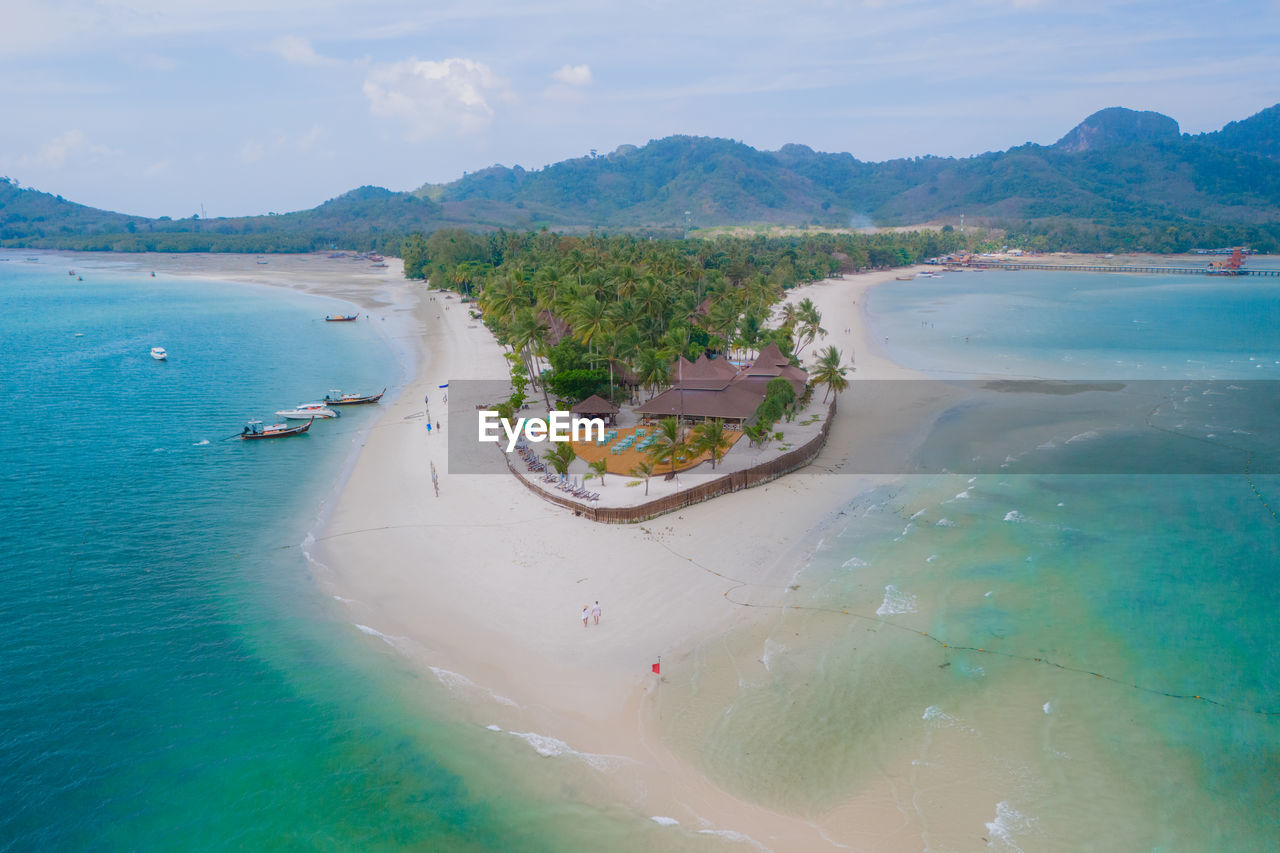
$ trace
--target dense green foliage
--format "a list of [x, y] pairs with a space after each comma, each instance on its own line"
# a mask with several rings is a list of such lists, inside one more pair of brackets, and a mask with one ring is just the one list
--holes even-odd
[[484, 320], [537, 391], [562, 400], [580, 400], [595, 393], [618, 401], [643, 389], [656, 390], [670, 381], [670, 365], [680, 355], [693, 359], [704, 353], [752, 352], [772, 341], [787, 356], [823, 335], [817, 310], [803, 301], [770, 323], [773, 307], [788, 287], [860, 268], [909, 263], [960, 247], [960, 234], [929, 231], [871, 235], [823, 234], [790, 238], [720, 238], [713, 240], [641, 240], [631, 236], [563, 236], [547, 232], [474, 235], [440, 230], [427, 238], [412, 236], [405, 251], [407, 276], [430, 275], [433, 286], [475, 295]]
[[782, 377], [776, 377], [767, 383], [765, 396], [755, 412], [754, 420], [756, 424], [771, 426], [781, 419], [797, 399], [795, 391], [790, 382]]
[[557, 399], [569, 401], [573, 405], [595, 394], [607, 397], [610, 392], [608, 371], [599, 369], [571, 369], [562, 371], [554, 371], [547, 379], [547, 387]]
[[[1280, 251], [1280, 108], [1279, 104], [1211, 134], [1179, 135], [1176, 122], [1163, 115], [1113, 108], [1092, 115], [1051, 147], [1031, 144], [969, 158], [922, 157], [868, 164], [846, 154], [820, 153], [802, 145], [786, 145], [776, 152], [760, 151], [734, 140], [675, 136], [531, 170], [494, 166], [445, 185], [425, 186], [411, 194], [364, 186], [307, 211], [257, 217], [152, 219], [97, 210], [0, 180], [0, 245], [128, 251], [306, 251], [331, 247], [396, 252], [403, 245], [415, 270], [423, 270], [422, 256], [438, 265], [424, 273], [435, 282], [445, 272], [467, 278], [466, 260], [490, 262], [484, 240], [461, 231], [536, 230], [544, 226], [578, 234], [605, 228], [661, 237], [683, 234], [687, 227], [765, 223], [824, 227], [959, 222], [1009, 230], [1019, 239], [1046, 249], [1084, 251], [1141, 248], [1153, 251], [1246, 244], [1263, 251]], [[450, 231], [448, 251], [431, 236], [404, 243], [404, 234]]]

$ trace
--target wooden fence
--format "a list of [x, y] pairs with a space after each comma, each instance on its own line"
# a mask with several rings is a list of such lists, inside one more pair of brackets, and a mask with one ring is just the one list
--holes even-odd
[[506, 454], [508, 468], [517, 480], [544, 499], [571, 510], [577, 515], [602, 523], [632, 523], [647, 520], [718, 496], [763, 484], [803, 467], [813, 460], [824, 446], [836, 411], [836, 399], [832, 398], [826, 418], [817, 436], [804, 444], [772, 460], [745, 470], [737, 471], [679, 492], [636, 505], [619, 507], [595, 506], [578, 501], [570, 496], [555, 494], [539, 487], [522, 474], [515, 466], [511, 454]]

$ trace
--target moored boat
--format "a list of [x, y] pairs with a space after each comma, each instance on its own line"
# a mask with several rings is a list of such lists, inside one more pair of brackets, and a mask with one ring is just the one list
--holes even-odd
[[338, 390], [330, 390], [322, 402], [326, 405], [331, 406], [369, 404], [377, 403], [385, 393], [385, 388], [376, 395], [366, 395], [344, 394]]
[[297, 405], [294, 409], [278, 411], [274, 413], [279, 417], [291, 420], [306, 420], [312, 418], [326, 419], [339, 417], [340, 413], [328, 407], [322, 403], [306, 403]]
[[328, 322], [348, 322], [358, 320], [358, 313], [351, 315], [326, 315], [325, 320]]
[[167, 353], [164, 347], [155, 347], [151, 348], [150, 352], [151, 358], [162, 361], [167, 360]]
[[286, 437], [303, 434], [311, 427], [312, 420], [308, 419], [306, 423], [296, 426], [291, 426], [285, 423], [266, 425], [261, 421], [250, 421], [245, 427], [239, 437], [243, 440], [247, 440]]

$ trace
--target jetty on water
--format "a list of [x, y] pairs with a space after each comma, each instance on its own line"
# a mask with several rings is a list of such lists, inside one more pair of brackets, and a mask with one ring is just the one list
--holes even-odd
[[1178, 267], [1157, 265], [1147, 266], [1100, 264], [1093, 265], [1071, 264], [1060, 264], [1014, 261], [984, 260], [972, 259], [962, 265], [971, 268], [1021, 270], [1139, 273], [1172, 274], [1218, 276], [1253, 276], [1280, 277], [1280, 269], [1230, 269], [1199, 267]]

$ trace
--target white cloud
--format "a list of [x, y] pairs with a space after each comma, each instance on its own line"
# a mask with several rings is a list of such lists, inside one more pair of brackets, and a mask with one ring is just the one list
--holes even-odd
[[340, 60], [324, 56], [318, 53], [307, 38], [295, 35], [286, 35], [275, 39], [266, 46], [269, 51], [277, 54], [287, 62], [299, 65], [320, 66], [341, 64]]
[[311, 149], [324, 135], [324, 130], [318, 125], [314, 125], [311, 129], [301, 136], [298, 140], [297, 147], [300, 152], [305, 152]]
[[553, 79], [566, 85], [573, 86], [586, 86], [593, 82], [592, 72], [589, 66], [585, 64], [573, 66], [566, 64], [552, 74]]
[[119, 153], [105, 146], [90, 144], [82, 130], [72, 129], [47, 142], [33, 155], [22, 158], [22, 165], [56, 169], [74, 160], [99, 159]]
[[248, 140], [243, 145], [240, 152], [241, 161], [248, 163], [252, 163], [260, 161], [264, 154], [264, 148], [260, 143], [254, 140]]
[[156, 162], [147, 167], [144, 171], [145, 177], [159, 177], [165, 175], [171, 170], [173, 163], [171, 159], [165, 159]]
[[497, 75], [487, 65], [465, 58], [450, 58], [438, 61], [410, 59], [375, 68], [366, 77], [363, 89], [373, 115], [402, 121], [408, 125], [411, 137], [418, 138], [454, 132], [478, 132], [490, 123], [495, 114], [492, 103], [513, 101], [514, 97], [506, 80]]

